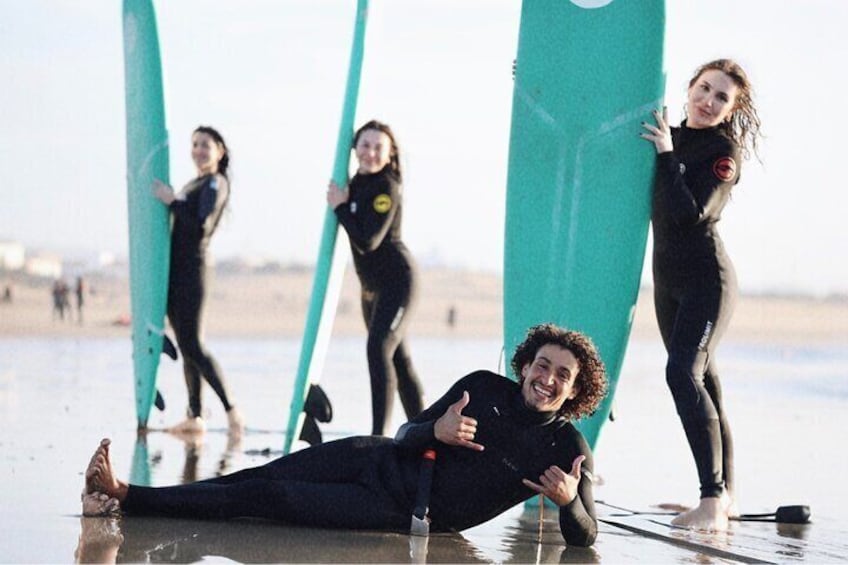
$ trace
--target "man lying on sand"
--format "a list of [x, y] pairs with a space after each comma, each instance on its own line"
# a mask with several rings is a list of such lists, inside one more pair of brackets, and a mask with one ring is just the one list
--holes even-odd
[[110, 460], [110, 441], [104, 438], [86, 469], [82, 512], [87, 515], [108, 515], [121, 511], [130, 515], [153, 515], [205, 519], [260, 518], [313, 527], [408, 531], [419, 488], [423, 451], [433, 449], [436, 455], [429, 497], [429, 526], [432, 531], [456, 531], [476, 526], [540, 492], [560, 507], [559, 520], [562, 535], [568, 545], [589, 546], [595, 542], [597, 527], [591, 481], [592, 455], [587, 443], [570, 421], [591, 413], [606, 394], [605, 369], [592, 342], [584, 335], [548, 324], [532, 327], [512, 357], [511, 366], [520, 382], [481, 369], [462, 378], [438, 401], [400, 428], [394, 439], [377, 436], [352, 437], [310, 447], [257, 467], [198, 482], [166, 487], [146, 487], [129, 484], [117, 478]]

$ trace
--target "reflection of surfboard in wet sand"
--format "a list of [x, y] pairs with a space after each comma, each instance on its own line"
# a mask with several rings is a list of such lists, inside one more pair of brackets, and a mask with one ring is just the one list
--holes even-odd
[[156, 391], [156, 376], [163, 344], [168, 355], [175, 356], [177, 352], [169, 342], [164, 343], [164, 322], [167, 300], [170, 226], [167, 208], [152, 195], [152, 184], [155, 177], [167, 183], [169, 176], [168, 137], [166, 128], [161, 66], [155, 15], [151, 0], [123, 0], [123, 30], [124, 44], [129, 241], [133, 358], [137, 420], [139, 428], [146, 428], [151, 408], [155, 400], [160, 409], [164, 406]]
[[530, 326], [549, 321], [590, 335], [607, 365], [611, 392], [592, 417], [580, 420], [577, 425], [593, 448], [610, 409], [633, 317], [646, 245], [655, 156], [653, 147], [640, 138], [641, 122], [651, 120], [651, 110], [660, 107], [664, 84], [662, 68], [664, 25], [664, 0], [524, 0], [522, 8], [515, 77], [508, 172], [504, 278], [505, 351], [512, 352]]
[[[332, 410], [326, 397], [316, 384], [322, 371], [344, 273], [345, 255], [336, 252], [338, 225], [335, 213], [328, 207], [325, 214], [322, 236], [301, 348], [283, 451], [289, 453], [296, 438], [312, 443], [320, 442], [321, 434], [315, 421], [328, 421], [332, 416]], [[367, 0], [358, 0], [355, 23], [344, 102], [337, 143], [332, 179], [339, 186], [347, 186], [353, 129], [364, 50], [364, 41], [368, 4]]]

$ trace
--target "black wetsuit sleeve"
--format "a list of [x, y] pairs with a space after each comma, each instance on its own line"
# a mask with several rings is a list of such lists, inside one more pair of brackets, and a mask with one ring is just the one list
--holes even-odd
[[[696, 192], [688, 186], [677, 157], [673, 152], [664, 152], [657, 155], [658, 196], [666, 200], [666, 208], [671, 211], [671, 215], [676, 225], [689, 226], [717, 219], [729, 199], [730, 190], [738, 181], [738, 172], [725, 180], [712, 172], [701, 177], [707, 184]], [[715, 167], [724, 159], [729, 159], [738, 165], [740, 157], [738, 148], [729, 140], [722, 138], [716, 143], [709, 161]]]
[[454, 403], [462, 397], [463, 391], [467, 390], [468, 380], [471, 374], [458, 381], [438, 400], [418, 415], [400, 427], [394, 439], [398, 445], [414, 449], [422, 449], [436, 445], [437, 441], [435, 437], [434, 428], [435, 423], [448, 409]]
[[377, 201], [368, 202], [360, 208], [356, 215], [352, 214], [348, 206], [344, 204], [336, 207], [334, 211], [340, 223], [344, 228], [352, 245], [362, 253], [368, 253], [377, 249], [389, 233], [400, 205], [401, 189], [399, 182], [393, 179], [387, 174], [383, 174], [373, 180], [385, 184], [380, 196], [388, 195], [390, 205], [387, 210], [376, 211]]
[[[578, 486], [578, 495], [568, 504], [559, 508], [559, 523], [562, 535], [568, 545], [587, 547], [593, 544], [597, 536], [597, 520], [592, 489], [593, 469], [593, 460], [591, 451], [581, 436], [580, 441], [582, 452], [586, 457], [581, 466], [583, 471]], [[564, 471], [569, 472], [570, 468]]]
[[192, 213], [192, 208], [185, 199], [174, 200], [169, 207], [181, 220], [195, 224], [201, 228], [201, 239], [210, 237], [214, 230], [223, 208], [226, 203], [229, 189], [228, 184], [220, 175], [211, 175], [198, 190], [200, 190], [196, 214]]

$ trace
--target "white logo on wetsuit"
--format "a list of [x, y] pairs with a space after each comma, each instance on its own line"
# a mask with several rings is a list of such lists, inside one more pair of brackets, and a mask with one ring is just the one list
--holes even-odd
[[686, 166], [685, 164], [681, 162], [679, 165], [679, 171], [681, 175], [685, 174], [686, 170]]
[[510, 469], [517, 472], [519, 469], [512, 461], [506, 458], [503, 458], [502, 461], [503, 464]]
[[351, 214], [356, 214], [357, 208], [357, 203], [355, 202], [351, 202], [349, 206], [349, 207]]
[[698, 345], [698, 350], [703, 350], [707, 344], [710, 336], [713, 325], [712, 321], [707, 321], [703, 334], [700, 341]]

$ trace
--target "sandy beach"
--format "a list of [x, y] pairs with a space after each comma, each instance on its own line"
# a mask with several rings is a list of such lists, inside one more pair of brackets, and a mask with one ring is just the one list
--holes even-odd
[[[204, 326], [208, 336], [233, 337], [298, 337], [302, 332], [312, 286], [312, 270], [290, 268], [270, 273], [260, 272], [244, 273], [222, 272], [214, 273]], [[78, 323], [73, 297], [71, 312], [63, 322], [53, 314], [49, 282], [16, 281], [13, 286], [13, 302], [0, 304], [0, 336], [121, 336], [129, 331], [125, 323], [130, 311], [127, 279], [96, 277], [88, 279], [89, 291], [85, 298], [82, 324]], [[422, 269], [420, 297], [409, 331], [411, 336], [501, 337], [502, 333], [502, 281], [498, 274], [440, 268]], [[742, 294], [726, 337], [730, 341], [774, 343], [801, 342], [848, 343], [848, 297], [828, 298], [747, 295]], [[359, 307], [359, 284], [352, 267], [347, 267], [334, 326], [334, 336], [359, 336], [365, 333]], [[639, 294], [632, 332], [634, 338], [658, 338], [651, 288], [644, 288]], [[448, 311], [455, 308], [455, 325], [448, 326]]]
[[[49, 284], [14, 281], [12, 302], [0, 302], [0, 496], [4, 502], [0, 511], [0, 562], [68, 562], [79, 559], [125, 562], [415, 562], [407, 535], [313, 530], [282, 525], [159, 519], [80, 519], [79, 495], [85, 463], [101, 437], [113, 437], [115, 464], [121, 475], [141, 484], [163, 485], [205, 478], [263, 463], [279, 454], [312, 278], [309, 270], [291, 269], [268, 273], [219, 273], [214, 277], [205, 330], [247, 417], [249, 433], [235, 445], [224, 433], [226, 418], [212, 394], [206, 391], [204, 407], [210, 430], [200, 442], [188, 442], [164, 432], [136, 437], [131, 380], [127, 281], [90, 277], [82, 321], [53, 319]], [[848, 551], [845, 476], [848, 464], [842, 450], [848, 427], [844, 368], [848, 362], [848, 302], [836, 299], [742, 296], [722, 350], [722, 381], [734, 431], [737, 473], [744, 512], [768, 512], [783, 504], [810, 504], [815, 522], [796, 531], [771, 524], [735, 526], [728, 536], [714, 539], [677, 533], [685, 541], [745, 551], [771, 562], [841, 562]], [[664, 355], [653, 314], [649, 289], [639, 295], [632, 334], [615, 401], [616, 421], [605, 426], [595, 457], [598, 500], [649, 511], [658, 503], [694, 503], [697, 490], [691, 457], [663, 377]], [[431, 269], [422, 271], [421, 301], [410, 330], [414, 358], [431, 402], [463, 374], [478, 368], [498, 369], [502, 321], [500, 277], [486, 273]], [[462, 533], [430, 539], [428, 562], [577, 562], [724, 563], [736, 560], [675, 546], [605, 524], [592, 549], [566, 548], [558, 531], [555, 512], [547, 512], [540, 530], [538, 512], [517, 507], [494, 520]], [[370, 414], [363, 327], [358, 308], [358, 282], [349, 268], [321, 383], [334, 401], [334, 420], [323, 429], [327, 440], [368, 431]], [[151, 414], [151, 427], [162, 427], [183, 418], [186, 391], [178, 362], [161, 364], [158, 385], [167, 401], [167, 410]], [[404, 418], [398, 402], [392, 415], [395, 428]], [[456, 325], [447, 325], [449, 308], [456, 308]]]

